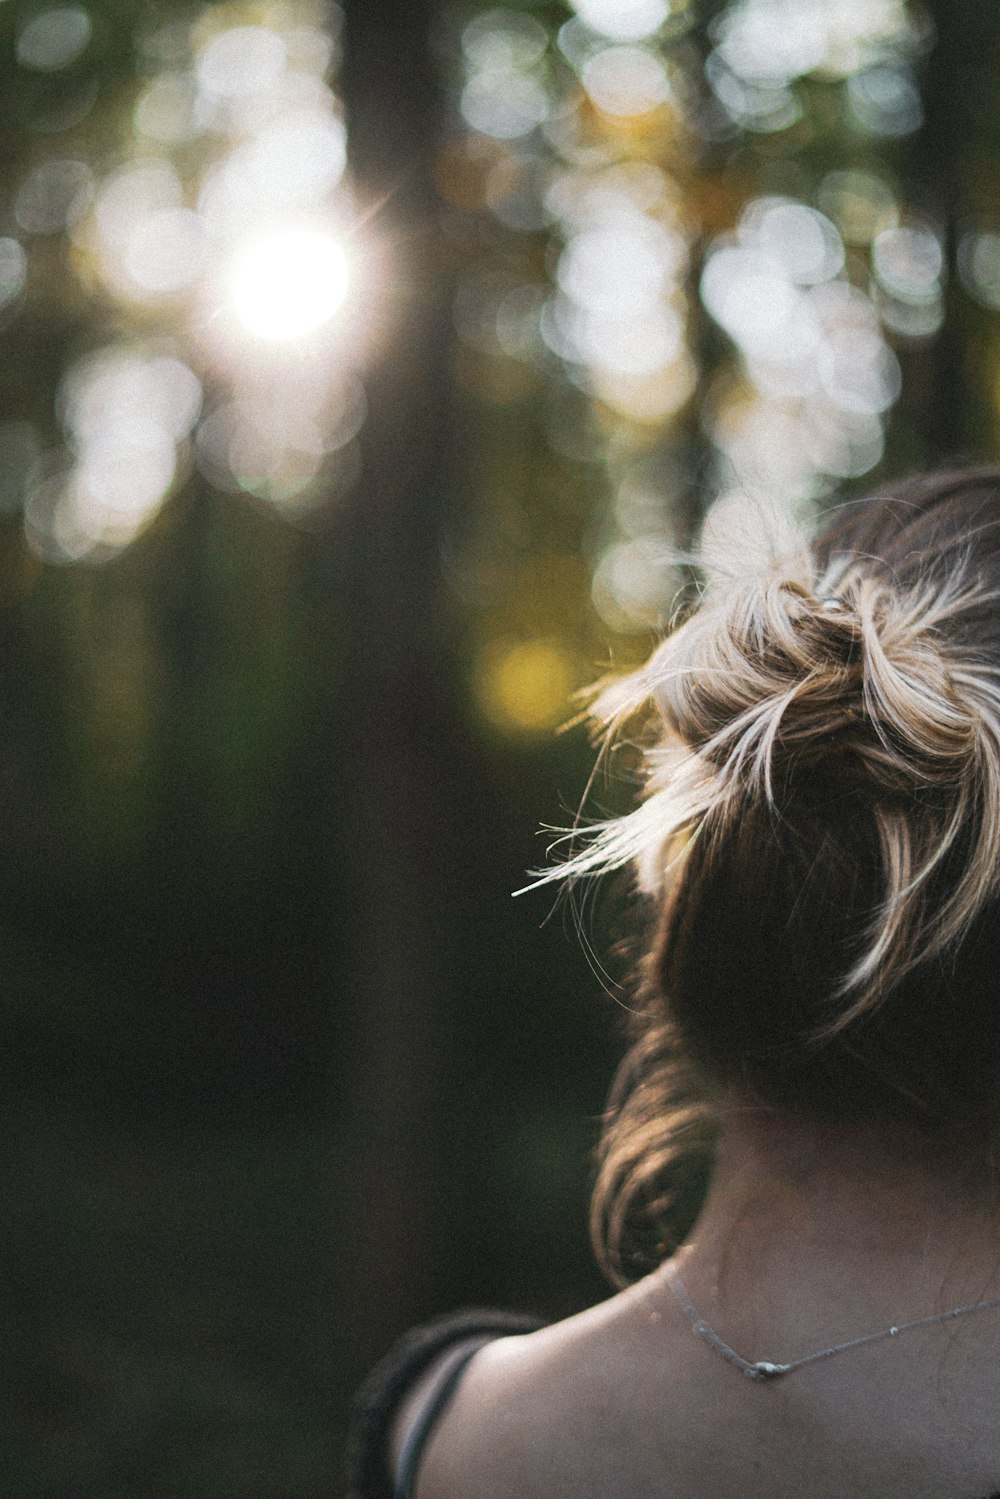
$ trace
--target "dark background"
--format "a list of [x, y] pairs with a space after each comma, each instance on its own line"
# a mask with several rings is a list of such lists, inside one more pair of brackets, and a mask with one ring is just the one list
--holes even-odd
[[[0, 952], [3, 956], [4, 1298], [8, 1317], [0, 1484], [9, 1499], [328, 1495], [337, 1492], [349, 1392], [394, 1336], [418, 1319], [471, 1302], [566, 1315], [607, 1293], [586, 1246], [586, 1207], [597, 1122], [619, 1044], [618, 1009], [563, 908], [545, 891], [509, 898], [545, 853], [537, 828], [572, 816], [591, 762], [583, 730], [554, 735], [552, 721], [502, 724], [481, 707], [481, 661], [511, 633], [571, 643], [576, 686], [648, 648], [649, 620], [626, 632], [596, 616], [588, 595], [617, 430], [552, 363], [529, 375], [459, 346], [452, 304], [468, 265], [491, 259], [553, 274], [553, 230], [503, 226], [442, 190], [439, 151], [465, 129], [456, 110], [455, 39], [483, 6], [347, 3], [336, 89], [345, 106], [356, 200], [404, 268], [386, 295], [394, 310], [361, 369], [368, 401], [359, 478], [304, 526], [191, 470], [143, 534], [106, 561], [58, 562], [32, 551], [16, 504], [0, 515]], [[761, 191], [808, 194], [817, 173], [852, 165], [883, 174], [943, 244], [943, 322], [928, 333], [887, 332], [903, 373], [879, 464], [819, 486], [817, 502], [947, 458], [995, 455], [1000, 345], [991, 282], [978, 300], [959, 267], [961, 235], [1000, 228], [1000, 23], [991, 4], [952, 0], [913, 11], [921, 40], [910, 60], [923, 109], [908, 129], [865, 133], [834, 107], [844, 79], [799, 77], [800, 122], [785, 129], [708, 128], [675, 179], [698, 223], [693, 258]], [[96, 84], [93, 106], [63, 131], [95, 165], [117, 156], [144, 66], [135, 39], [142, 28], [216, 9], [234, 25], [260, 20], [253, 7], [91, 4], [92, 42], [68, 72], [32, 72], [18, 58], [18, 36], [43, 7], [12, 0], [0, 11], [3, 235], [19, 234], [12, 204], [24, 171], [54, 146], [50, 115], [71, 85]], [[0, 314], [0, 413], [56, 432], [55, 393], [67, 360], [140, 316], [71, 286], [59, 234], [32, 240], [29, 287]], [[691, 401], [646, 446], [683, 475], [663, 501], [689, 536], [718, 482], [705, 411], [733, 349], [706, 316], [691, 325], [702, 374]], [[705, 5], [685, 29], [676, 65], [697, 81], [724, 5]], [[585, 915], [585, 929], [602, 957], [626, 930], [610, 898]], [[464, 564], [491, 526], [502, 536], [487, 584]], [[580, 432], [582, 456], [550, 440], [554, 409]], [[520, 506], [518, 525], [491, 521], [501, 490]], [[522, 6], [554, 35], [568, 9]], [[617, 149], [656, 154], [648, 138]]]

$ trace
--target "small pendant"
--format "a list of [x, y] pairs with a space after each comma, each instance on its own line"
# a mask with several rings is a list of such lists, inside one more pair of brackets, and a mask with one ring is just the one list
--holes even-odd
[[791, 1364], [778, 1364], [765, 1360], [761, 1360], [748, 1366], [745, 1372], [750, 1377], [759, 1380], [766, 1380], [774, 1378], [789, 1371]]

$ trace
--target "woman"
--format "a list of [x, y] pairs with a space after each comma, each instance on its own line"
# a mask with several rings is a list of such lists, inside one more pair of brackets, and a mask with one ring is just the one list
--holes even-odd
[[[552, 1327], [477, 1313], [416, 1333], [382, 1366], [362, 1402], [354, 1493], [432, 1499], [748, 1499], [841, 1499], [977, 1499], [1000, 1492], [1000, 530], [1000, 469], [921, 478], [838, 510], [805, 552], [752, 577], [711, 579], [699, 607], [634, 676], [601, 690], [592, 712], [609, 737], [640, 732], [646, 793], [633, 813], [594, 827], [584, 847], [545, 879], [633, 867], [651, 919], [630, 1052], [617, 1081], [604, 1137], [593, 1219], [600, 1254], [622, 1291], [597, 1307]], [[707, 1198], [692, 1232], [672, 1254], [671, 1227], [713, 1140], [716, 1159]]]

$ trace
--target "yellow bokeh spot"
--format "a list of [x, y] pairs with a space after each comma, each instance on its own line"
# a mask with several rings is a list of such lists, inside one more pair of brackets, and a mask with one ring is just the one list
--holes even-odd
[[489, 721], [506, 730], [537, 731], [550, 730], [566, 720], [572, 713], [571, 695], [575, 685], [572, 658], [556, 641], [504, 641], [488, 646], [479, 665], [478, 695], [483, 710]]
[[597, 369], [593, 374], [594, 393], [615, 413], [639, 424], [659, 429], [662, 424], [675, 416], [696, 391], [697, 370], [689, 354], [685, 352], [668, 366], [650, 373], [637, 375]]

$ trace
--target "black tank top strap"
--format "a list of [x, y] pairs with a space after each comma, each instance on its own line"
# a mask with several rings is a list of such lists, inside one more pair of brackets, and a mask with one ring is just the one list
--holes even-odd
[[[485, 1342], [495, 1338], [528, 1333], [546, 1325], [544, 1320], [533, 1316], [486, 1309], [474, 1309], [448, 1315], [409, 1331], [390, 1349], [369, 1376], [355, 1398], [347, 1451], [348, 1499], [395, 1499], [394, 1479], [388, 1463], [388, 1439], [399, 1407], [416, 1382], [449, 1348], [467, 1345], [470, 1357]], [[434, 1391], [442, 1403], [428, 1420], [426, 1411], [421, 1411], [417, 1425], [426, 1424], [421, 1447], [454, 1388], [454, 1384], [446, 1394]], [[463, 1362], [456, 1372], [455, 1384], [465, 1366]], [[413, 1472], [419, 1452], [413, 1458]]]
[[479, 1335], [468, 1344], [460, 1345], [459, 1355], [447, 1364], [445, 1373], [433, 1389], [408, 1430], [400, 1451], [394, 1478], [393, 1499], [411, 1499], [417, 1470], [425, 1446], [436, 1424], [452, 1397], [469, 1363], [485, 1344], [495, 1339], [499, 1334]]

